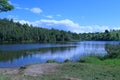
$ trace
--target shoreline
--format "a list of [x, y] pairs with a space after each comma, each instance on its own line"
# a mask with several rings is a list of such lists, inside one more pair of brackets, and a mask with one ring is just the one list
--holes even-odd
[[56, 63], [46, 63], [42, 64], [32, 64], [24, 66], [17, 68], [19, 67], [15, 68], [16, 67], [8, 68], [1, 68], [0, 66], [0, 74], [20, 74], [21, 73], [25, 75], [34, 76], [45, 74], [52, 73], [57, 71], [57, 67], [61, 65], [62, 64]]
[[[3, 80], [34, 80], [34, 79], [37, 80], [94, 80], [92, 79], [97, 80], [95, 79], [100, 80], [105, 80], [103, 79], [109, 80], [111, 77], [111, 80], [119, 80], [120, 78], [119, 73], [120, 75], [120, 66], [119, 68], [120, 64], [120, 60], [111, 60], [103, 61], [101, 62], [97, 60], [99, 59], [92, 58], [91, 60], [89, 59], [90, 62], [66, 62], [61, 64], [59, 63], [52, 63], [36, 64], [32, 64], [28, 65], [18, 68], [0, 68], [0, 79]], [[116, 62], [118, 64], [113, 64]]]

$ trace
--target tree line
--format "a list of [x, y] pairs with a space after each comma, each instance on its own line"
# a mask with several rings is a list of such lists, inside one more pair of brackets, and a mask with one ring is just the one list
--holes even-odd
[[3, 42], [58, 42], [73, 41], [80, 40], [78, 41], [83, 40], [100, 40], [105, 41], [116, 40], [120, 40], [120, 30], [109, 30], [111, 31], [105, 30], [105, 32], [89, 33], [79, 33], [79, 34], [68, 31], [59, 30], [52, 28], [53, 29], [49, 29], [38, 27], [34, 27], [36, 26], [26, 24], [22, 24], [18, 22], [14, 22], [11, 18], [11, 20], [5, 19], [0, 19], [0, 40], [1, 44]]
[[79, 38], [77, 34], [75, 33], [73, 33], [69, 31], [67, 32], [62, 30], [58, 30], [51, 28], [53, 29], [48, 29], [37, 27], [31, 25], [25, 24], [20, 24], [19, 22], [15, 22], [11, 19], [12, 20], [4, 19], [0, 19], [0, 42], [62, 42], [67, 41], [78, 40]]
[[102, 41], [119, 41], [120, 39], [120, 30], [112, 30], [108, 31], [110, 30], [106, 30], [103, 32], [89, 33], [87, 33], [79, 34], [81, 40], [89, 40]]

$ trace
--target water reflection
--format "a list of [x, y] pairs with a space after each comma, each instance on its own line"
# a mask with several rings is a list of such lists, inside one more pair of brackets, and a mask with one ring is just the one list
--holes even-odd
[[73, 42], [62, 44], [22, 44], [6, 45], [0, 45], [0, 67], [17, 67], [29, 64], [36, 63], [43, 63], [47, 61], [48, 60], [55, 60], [59, 62], [63, 62], [65, 59], [69, 59], [73, 61], [75, 61], [79, 59], [84, 56], [93, 55], [100, 55], [102, 56], [106, 54], [107, 53], [105, 49], [105, 45], [108, 44], [117, 44], [120, 42], [107, 42], [91, 41], [84, 41], [86, 42], [82, 41], [84, 42]]

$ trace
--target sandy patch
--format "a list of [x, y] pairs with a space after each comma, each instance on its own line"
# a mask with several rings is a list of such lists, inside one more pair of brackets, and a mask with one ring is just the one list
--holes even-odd
[[25, 67], [25, 69], [19, 68], [0, 68], [0, 74], [22, 74], [26, 75], [35, 76], [39, 75], [52, 73], [56, 71], [57, 71], [57, 67], [61, 65], [60, 64], [54, 63], [46, 63], [44, 64], [36, 64], [30, 65]]
[[23, 70], [24, 75], [29, 75], [34, 76], [42, 74], [47, 74], [52, 73], [57, 71], [57, 67], [61, 64], [53, 63], [47, 63], [45, 64], [37, 64], [28, 66], [24, 71]]
[[0, 68], [0, 74], [16, 74], [20, 71], [19, 70], [18, 68]]

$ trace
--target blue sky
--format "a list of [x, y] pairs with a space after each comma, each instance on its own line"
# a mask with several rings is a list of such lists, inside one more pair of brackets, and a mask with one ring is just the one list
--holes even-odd
[[9, 0], [9, 3], [13, 4], [15, 7], [15, 9], [9, 12], [6, 12], [0, 13], [0, 18], [12, 18], [16, 21], [18, 21], [22, 23], [26, 23], [34, 25], [39, 27], [50, 28], [54, 28], [62, 30], [70, 31], [79, 33], [88, 32], [102, 32], [106, 29], [120, 29], [120, 0]]

